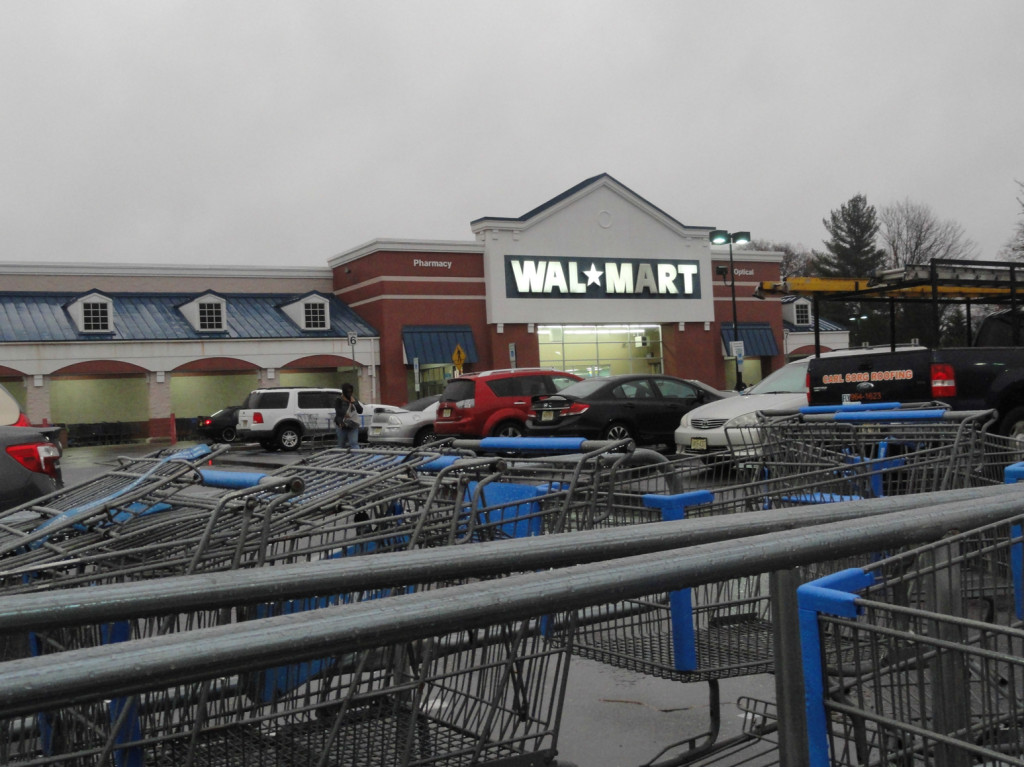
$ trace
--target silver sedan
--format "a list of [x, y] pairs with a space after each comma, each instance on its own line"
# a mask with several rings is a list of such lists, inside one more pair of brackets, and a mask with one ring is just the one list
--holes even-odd
[[407, 404], [404, 409], [390, 412], [375, 412], [368, 426], [368, 443], [376, 444], [418, 446], [434, 440], [434, 426], [440, 394], [416, 400]]

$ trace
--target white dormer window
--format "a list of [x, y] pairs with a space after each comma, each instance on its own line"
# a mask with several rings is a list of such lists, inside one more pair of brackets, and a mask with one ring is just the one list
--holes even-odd
[[312, 301], [303, 304], [304, 320], [305, 329], [325, 329], [328, 327], [327, 318], [327, 307], [324, 302]]
[[810, 306], [804, 302], [797, 302], [794, 307], [795, 313], [795, 324], [803, 326], [810, 324]]
[[105, 301], [91, 301], [82, 303], [82, 328], [83, 332], [109, 332], [111, 325], [111, 318], [110, 303]]
[[114, 329], [114, 316], [113, 301], [108, 297], [98, 293], [94, 293], [82, 297], [68, 306], [69, 313], [81, 333], [111, 333]]
[[330, 309], [330, 302], [320, 295], [310, 294], [290, 303], [283, 305], [281, 309], [289, 319], [302, 329], [311, 331], [328, 330], [331, 324]]
[[213, 294], [207, 294], [179, 307], [182, 314], [197, 332], [221, 332], [227, 330], [227, 303], [225, 299]]
[[206, 331], [218, 331], [224, 329], [224, 318], [223, 303], [215, 301], [203, 301], [198, 304], [199, 330]]

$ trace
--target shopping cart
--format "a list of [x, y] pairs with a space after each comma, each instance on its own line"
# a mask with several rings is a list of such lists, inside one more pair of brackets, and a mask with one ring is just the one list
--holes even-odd
[[[558, 460], [519, 458], [511, 475], [505, 458], [459, 453], [330, 450], [313, 455], [280, 472], [260, 476], [244, 488], [227, 492], [210, 490], [133, 497], [129, 514], [115, 504], [87, 524], [64, 525], [60, 537], [46, 529], [30, 531], [0, 563], [0, 581], [6, 594], [197, 573], [279, 565], [558, 532], [566, 527], [565, 520], [587, 515], [586, 492], [575, 491], [600, 479], [598, 458], [611, 446], [602, 442], [589, 452]], [[70, 632], [50, 631], [31, 635], [22, 642], [34, 655], [102, 644], [109, 627], [93, 627]], [[151, 636], [156, 629], [145, 622], [116, 628], [116, 639]], [[195, 626], [194, 618], [175, 617], [169, 625]], [[288, 609], [314, 609], [328, 604], [312, 602]], [[81, 522], [83, 516], [72, 510], [68, 517]], [[581, 466], [592, 465], [586, 482]], [[260, 617], [274, 614], [274, 608], [265, 607]]]
[[[995, 411], [951, 411], [945, 408], [891, 405], [883, 409], [862, 407], [814, 407], [792, 412], [759, 413], [757, 426], [726, 430], [736, 456], [745, 455], [755, 476], [764, 480], [773, 505], [812, 504], [934, 491], [1001, 483], [1003, 469], [1024, 457], [1024, 443], [989, 433]], [[795, 489], [782, 498], [773, 488], [790, 483]], [[823, 485], [816, 489], [810, 481], [821, 476]]]
[[1024, 764], [1024, 614], [1022, 517], [1012, 521], [952, 535], [939, 542], [889, 557], [871, 566], [844, 571], [798, 588], [807, 701], [809, 745], [812, 765], [917, 765]]
[[[0, 585], [5, 593], [258, 566], [348, 552], [347, 540], [374, 543], [381, 550], [406, 544], [365, 521], [374, 517], [389, 518], [398, 502], [427, 496], [430, 487], [415, 468], [438, 457], [436, 453], [405, 454], [339, 450], [322, 452], [296, 464], [268, 474], [222, 472], [169, 460], [174, 481], [141, 483], [129, 493], [106, 493], [94, 498], [93, 486], [105, 489], [110, 484], [105, 478], [68, 494], [78, 505], [56, 512], [50, 499], [23, 524], [16, 535], [9, 535], [4, 557], [0, 561]], [[233, 477], [239, 486], [223, 487]]]
[[610, 470], [626, 456], [616, 452], [623, 444], [609, 442], [589, 443], [579, 439], [564, 443], [553, 455], [535, 455], [554, 448], [554, 441], [518, 439], [474, 441], [408, 451], [368, 449], [324, 451], [289, 467], [286, 472], [304, 485], [304, 493], [281, 504], [252, 554], [252, 564], [285, 563], [389, 552], [403, 549], [466, 544], [478, 541], [554, 533], [589, 526], [596, 489], [614, 480]]
[[212, 447], [201, 445], [190, 448], [159, 450], [140, 458], [119, 458], [117, 466], [99, 476], [75, 485], [63, 488], [27, 504], [0, 513], [0, 558], [6, 558], [28, 547], [37, 548], [47, 539], [69, 534], [94, 526], [109, 525], [132, 514], [138, 500], [155, 495], [167, 501], [180, 493], [188, 492], [205, 483], [202, 468], [227, 450], [227, 446]]
[[[612, 527], [685, 517], [693, 518], [846, 501], [980, 484], [1020, 454], [1010, 445], [986, 441], [983, 429], [991, 414], [968, 413], [948, 416], [945, 409], [934, 410], [921, 420], [926, 409], [912, 408], [908, 426], [901, 421], [906, 415], [876, 414], [848, 425], [833, 414], [813, 420], [800, 413], [763, 415], [758, 426], [747, 430], [747, 439], [734, 441], [729, 457], [715, 456], [712, 461], [689, 455], [641, 467], [620, 469], [619, 482], [598, 505], [608, 510], [601, 523]], [[577, 654], [640, 673], [685, 682], [708, 682], [711, 719], [707, 732], [677, 744], [688, 750], [669, 764], [687, 763], [732, 747], [737, 741], [718, 742], [718, 679], [773, 672], [774, 660], [768, 572], [674, 593], [659, 593], [586, 611], [580, 615], [575, 642]], [[771, 704], [747, 699], [752, 729], [742, 741], [761, 740], [774, 728]], [[804, 581], [871, 560], [870, 554], [850, 560], [821, 562], [801, 568], [798, 577]]]
[[[464, 451], [443, 455], [437, 451], [324, 450], [277, 472], [259, 476], [246, 487], [225, 491], [187, 481], [151, 484], [132, 494], [89, 499], [74, 495], [81, 505], [56, 514], [31, 516], [33, 521], [12, 538], [0, 565], [0, 586], [5, 593], [291, 563], [555, 532], [587, 525], [596, 486], [609, 481], [605, 461], [615, 443], [601, 443], [584, 453], [543, 458], [480, 456]], [[188, 466], [191, 475], [202, 478], [211, 471]]]
[[336, 432], [333, 416], [315, 413], [297, 413], [303, 428], [303, 438], [315, 445], [319, 445], [325, 442], [334, 440]]
[[[706, 731], [690, 735], [660, 752], [650, 763], [681, 747], [683, 755], [658, 764], [683, 764], [724, 746], [718, 739], [721, 728], [720, 679], [769, 672], [773, 669], [773, 648], [768, 575], [759, 574], [668, 592], [657, 592], [646, 596], [580, 610], [571, 629], [554, 624], [549, 627], [553, 640], [571, 644], [576, 655], [641, 674], [687, 683], [701, 682], [707, 685], [709, 719]], [[642, 494], [640, 507], [632, 507], [633, 493], [610, 494], [604, 505], [619, 500], [624, 504], [602, 520], [632, 524], [701, 516], [714, 506], [715, 494], [707, 490], [695, 490], [674, 495]], [[650, 474], [655, 480], [663, 478], [664, 474]]]
[[[156, 685], [130, 694], [98, 688], [92, 698], [0, 721], [0, 761], [7, 764], [113, 767], [216, 767], [231, 765], [407, 767], [490, 765], [497, 767], [541, 767], [553, 762], [569, 661], [569, 649], [545, 641], [535, 620], [510, 620], [471, 630], [443, 630], [430, 637], [341, 654], [320, 646], [314, 654], [300, 643], [287, 653], [269, 656], [240, 674], [208, 671], [195, 681]], [[225, 603], [216, 610], [227, 623], [217, 635], [257, 623], [269, 633], [284, 622], [301, 619], [298, 603], [325, 601], [342, 611], [360, 601], [390, 599], [407, 591], [440, 584], [404, 584], [392, 588], [276, 602], [277, 618], [260, 617], [250, 605]], [[205, 614], [178, 615], [184, 626], [170, 626], [165, 618], [150, 619], [157, 637], [209, 623]], [[139, 622], [124, 620], [108, 626]]]
[[[285, 759], [273, 744], [284, 744], [300, 764], [311, 752], [333, 764], [366, 764], [354, 755], [370, 749], [381, 764], [545, 764], [551, 757], [569, 645], [548, 643], [535, 623], [517, 623], [480, 633], [445, 635], [423, 644], [380, 649], [359, 658], [322, 657], [310, 662], [277, 664], [246, 680], [218, 680], [213, 687], [154, 691], [143, 700], [117, 700], [63, 715], [47, 711], [23, 726], [31, 733], [18, 748], [36, 749], [64, 765], [81, 748], [81, 738], [106, 737], [105, 748], [120, 760], [146, 757], [160, 764], [185, 764], [186, 751], [200, 764], [236, 763], [223, 754], [237, 749], [231, 759]], [[2, 565], [9, 593], [244, 567], [293, 564], [331, 557], [377, 554], [420, 546], [452, 545], [553, 532], [571, 513], [572, 488], [600, 481], [607, 444], [576, 457], [515, 458], [511, 473], [508, 455], [486, 457], [460, 451], [449, 454], [328, 450], [299, 462], [283, 475], [305, 492], [262, 503], [270, 494], [260, 484], [247, 488], [244, 505], [223, 504], [214, 518], [188, 494], [176, 495], [173, 507], [131, 518], [122, 525], [81, 529], [41, 555], [26, 547]], [[29, 653], [40, 656], [252, 620], [267, 620], [404, 593], [409, 585], [349, 595], [334, 594], [198, 612], [170, 610], [166, 615], [32, 632], [28, 637]], [[103, 726], [113, 719], [122, 721], [113, 735]], [[243, 733], [233, 746], [220, 739]], [[178, 732], [182, 722], [192, 727], [191, 735]], [[446, 584], [417, 584], [414, 588], [434, 588]], [[136, 748], [125, 745], [135, 737], [142, 739]]]

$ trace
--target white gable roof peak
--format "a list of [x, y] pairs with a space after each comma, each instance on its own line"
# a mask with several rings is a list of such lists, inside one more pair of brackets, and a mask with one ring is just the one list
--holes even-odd
[[587, 198], [606, 190], [665, 225], [681, 234], [703, 236], [714, 227], [695, 227], [684, 224], [668, 214], [609, 175], [605, 173], [587, 179], [519, 217], [486, 217], [474, 220], [470, 225], [477, 236], [489, 230], [500, 230], [516, 232], [525, 230], [537, 225], [579, 203]]

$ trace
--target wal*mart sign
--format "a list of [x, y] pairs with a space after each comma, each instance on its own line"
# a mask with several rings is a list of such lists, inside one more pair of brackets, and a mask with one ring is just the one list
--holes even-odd
[[543, 257], [535, 256], [505, 256], [505, 274], [506, 296], [510, 298], [635, 298], [639, 297], [700, 299], [701, 295], [699, 264], [694, 260], [669, 260]]

